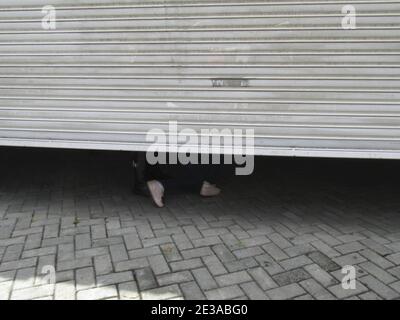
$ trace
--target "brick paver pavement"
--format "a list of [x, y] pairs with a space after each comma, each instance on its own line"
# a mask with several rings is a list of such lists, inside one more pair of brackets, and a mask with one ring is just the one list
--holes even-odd
[[[396, 299], [400, 297], [400, 211], [399, 182], [400, 163], [387, 161], [261, 159], [257, 161], [256, 174], [250, 177], [234, 177], [226, 175], [223, 180], [223, 196], [213, 199], [203, 199], [193, 194], [183, 193], [170, 195], [165, 209], [156, 209], [148, 199], [133, 195], [129, 189], [129, 171], [126, 153], [0, 149], [0, 299]], [[343, 290], [341, 266], [354, 265], [357, 271], [357, 286], [355, 290]], [[51, 279], [52, 267], [56, 271], [54, 284]]]

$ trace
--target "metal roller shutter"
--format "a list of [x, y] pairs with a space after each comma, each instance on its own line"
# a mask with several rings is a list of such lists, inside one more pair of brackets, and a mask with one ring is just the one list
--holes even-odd
[[[297, 1], [293, 0], [251, 1], [237, 0], [170, 1], [118, 0], [2, 0], [0, 4], [0, 145], [58, 147], [119, 150], [146, 150], [145, 134], [154, 127], [165, 128], [169, 120], [177, 120], [181, 126], [196, 128], [255, 128], [256, 154], [279, 155], [400, 158], [400, 1], [355, 0], [350, 3], [356, 8], [357, 29], [347, 30], [342, 29], [343, 7], [348, 1], [322, 0]], [[57, 8], [57, 29], [42, 30], [42, 7], [50, 4]]]

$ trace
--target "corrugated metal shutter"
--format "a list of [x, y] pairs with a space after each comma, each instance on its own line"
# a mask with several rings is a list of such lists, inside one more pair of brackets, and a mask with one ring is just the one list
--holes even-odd
[[[169, 120], [177, 120], [182, 127], [256, 128], [256, 154], [347, 156], [400, 158], [400, 1], [351, 0], [357, 11], [357, 30], [342, 30], [343, 7], [348, 1], [323, 0], [293, 1], [287, 0], [262, 1], [226, 0], [183, 1], [105, 0], [2, 0], [0, 4], [0, 145], [16, 145], [135, 150], [145, 150], [145, 132], [154, 127], [164, 128]], [[57, 30], [42, 30], [42, 6], [50, 4], [57, 8]]]

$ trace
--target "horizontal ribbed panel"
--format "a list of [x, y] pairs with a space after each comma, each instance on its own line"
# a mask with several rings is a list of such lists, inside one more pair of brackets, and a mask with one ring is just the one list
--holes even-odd
[[[178, 121], [182, 128], [189, 127], [199, 131], [204, 128], [254, 129], [257, 154], [400, 158], [400, 1], [356, 0], [351, 3], [357, 9], [357, 30], [342, 30], [342, 8], [348, 1], [322, 0], [299, 1], [279, 0], [272, 1], [208, 0], [198, 1], [88, 0], [82, 1], [52, 0], [2, 0], [0, 6], [0, 145], [16, 145], [127, 150], [146, 150], [145, 134], [152, 128], [167, 129], [168, 121]], [[50, 4], [57, 8], [57, 30], [42, 30], [42, 6]]]

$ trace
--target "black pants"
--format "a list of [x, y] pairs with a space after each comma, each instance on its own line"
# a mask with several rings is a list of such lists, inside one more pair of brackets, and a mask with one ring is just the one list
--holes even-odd
[[134, 153], [134, 160], [136, 164], [135, 173], [135, 182], [136, 188], [139, 193], [145, 193], [146, 186], [146, 182], [152, 180], [157, 180], [161, 182], [165, 188], [167, 193], [180, 190], [199, 192], [204, 181], [206, 181], [212, 184], [216, 184], [220, 169], [219, 165], [210, 164], [166, 165], [151, 165], [146, 162], [146, 154], [143, 152]]
[[200, 192], [203, 182], [206, 181], [212, 184], [216, 184], [219, 170], [219, 166], [211, 164], [190, 164], [186, 165], [171, 165], [161, 166], [161, 170], [164, 176], [155, 180], [159, 180], [165, 188], [166, 192], [169, 192], [179, 190], [185, 190], [193, 192]]

